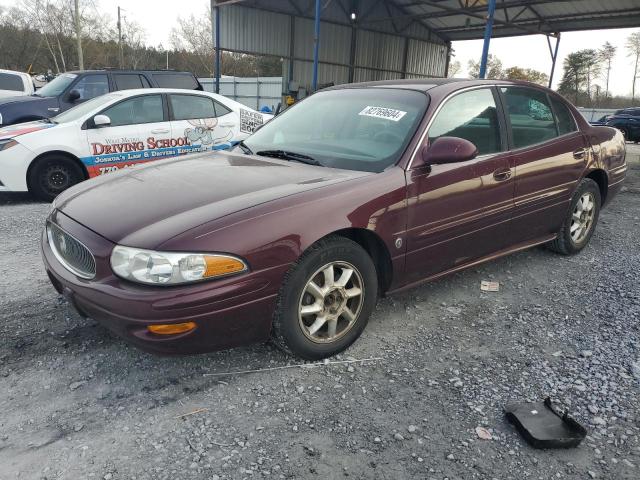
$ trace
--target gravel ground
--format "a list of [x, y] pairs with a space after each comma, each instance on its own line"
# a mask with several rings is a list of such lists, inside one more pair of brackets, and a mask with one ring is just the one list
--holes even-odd
[[[0, 332], [0, 479], [220, 479], [224, 478], [529, 479], [640, 479], [640, 308], [638, 226], [640, 213], [640, 162], [635, 157], [625, 189], [605, 211], [589, 247], [577, 257], [561, 257], [541, 248], [512, 255], [381, 301], [362, 338], [336, 361], [381, 357], [364, 363], [338, 364], [209, 377], [202, 374], [284, 366], [296, 363], [268, 344], [200, 356], [171, 358], [148, 355], [127, 345], [91, 321], [80, 319], [48, 283], [39, 259], [39, 235], [48, 207], [23, 195], [0, 195]], [[506, 421], [502, 409], [508, 401], [541, 400], [549, 394], [589, 428], [589, 437], [576, 449], [543, 451], [531, 449]], [[499, 293], [480, 292], [480, 280], [500, 281]], [[476, 427], [485, 427], [493, 439], [479, 439]]]

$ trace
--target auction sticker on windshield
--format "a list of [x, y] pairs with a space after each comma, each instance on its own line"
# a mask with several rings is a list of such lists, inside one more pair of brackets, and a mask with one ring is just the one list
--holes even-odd
[[370, 106], [366, 106], [358, 115], [385, 119], [394, 121], [398, 121], [404, 117], [407, 112], [391, 108], [384, 107]]

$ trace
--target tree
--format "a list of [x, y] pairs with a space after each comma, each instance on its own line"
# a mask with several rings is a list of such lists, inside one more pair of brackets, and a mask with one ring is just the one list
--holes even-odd
[[449, 62], [448, 75], [451, 78], [454, 77], [459, 73], [461, 69], [461, 65], [460, 61], [456, 60]]
[[605, 73], [606, 71], [605, 80], [605, 96], [608, 96], [609, 92], [609, 81], [610, 77], [611, 65], [612, 61], [615, 56], [617, 48], [608, 42], [608, 41], [599, 49], [598, 54], [600, 59], [605, 65]]
[[[491, 54], [489, 54], [487, 59], [486, 78], [489, 79], [500, 79], [503, 75], [502, 66], [502, 62], [498, 58]], [[468, 68], [470, 77], [475, 78], [479, 78], [480, 66], [480, 62], [475, 62], [471, 59], [468, 63]]]
[[633, 80], [632, 87], [632, 100], [636, 99], [635, 98], [635, 87], [638, 75], [638, 71], [640, 56], [640, 32], [634, 32], [628, 37], [625, 45], [628, 51], [627, 56], [633, 57], [634, 61]]
[[592, 81], [600, 75], [601, 69], [601, 59], [597, 50], [591, 49], [586, 49], [579, 51], [583, 57], [584, 65], [586, 76], [586, 83], [587, 93], [590, 99], [592, 95], [592, 88], [593, 86]]
[[515, 66], [506, 69], [503, 73], [503, 78], [514, 80], [523, 80], [535, 83], [542, 85], [547, 85], [548, 81], [548, 75], [542, 72], [529, 68], [523, 68]]
[[214, 49], [212, 42], [212, 29], [211, 16], [208, 11], [205, 15], [191, 15], [187, 18], [179, 17], [176, 22], [176, 26], [171, 29], [170, 40], [174, 49], [180, 52], [188, 52], [193, 54], [194, 59], [198, 62], [197, 66], [205, 70], [210, 78], [215, 74], [213, 65]]
[[586, 102], [592, 103], [593, 80], [598, 76], [601, 70], [601, 65], [600, 58], [597, 51], [592, 49], [586, 49], [571, 53], [565, 58], [564, 65], [564, 73], [559, 88], [559, 92], [571, 98], [576, 105], [581, 97], [585, 97]]

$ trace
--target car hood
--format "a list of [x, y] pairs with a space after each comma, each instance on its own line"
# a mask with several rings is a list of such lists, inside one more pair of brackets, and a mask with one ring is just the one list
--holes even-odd
[[3, 140], [16, 137], [27, 134], [49, 129], [58, 126], [58, 124], [40, 120], [40, 121], [27, 122], [8, 126], [0, 129], [0, 140]]
[[2, 98], [0, 98], [0, 107], [10, 104], [14, 103], [18, 103], [27, 104], [25, 103], [33, 104], [33, 102], [48, 103], [52, 100], [56, 100], [46, 97], [40, 97], [33, 95], [23, 95], [21, 96], [13, 96]]
[[102, 176], [79, 184], [60, 195], [55, 202], [58, 210], [112, 242], [133, 247], [153, 249], [173, 237], [205, 223], [263, 203], [367, 175], [372, 173], [332, 169], [261, 157], [209, 152], [153, 162], [130, 170]]

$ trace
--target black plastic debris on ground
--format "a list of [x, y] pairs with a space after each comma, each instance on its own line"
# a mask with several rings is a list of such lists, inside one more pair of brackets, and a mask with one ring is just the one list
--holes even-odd
[[509, 403], [505, 408], [505, 412], [509, 421], [513, 424], [525, 439], [532, 447], [540, 449], [557, 448], [570, 448], [578, 446], [588, 433], [586, 429], [566, 413], [562, 414], [554, 409], [550, 398], [546, 398], [543, 402]]

